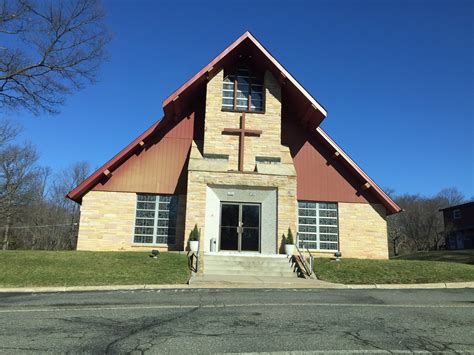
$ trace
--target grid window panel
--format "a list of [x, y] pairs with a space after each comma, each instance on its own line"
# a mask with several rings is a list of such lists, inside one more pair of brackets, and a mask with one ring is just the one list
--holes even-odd
[[320, 234], [319, 236], [320, 241], [324, 241], [337, 242], [337, 235], [329, 234]]
[[154, 195], [150, 195], [140, 194], [142, 195], [137, 195], [137, 201], [146, 201], [155, 202], [156, 200], [156, 196]]
[[248, 88], [249, 87], [241, 86], [239, 85], [237, 89], [237, 98], [242, 98], [246, 100], [248, 100], [249, 93]]
[[321, 242], [319, 243], [320, 249], [325, 250], [336, 250], [337, 248], [337, 243], [333, 243]]
[[158, 218], [161, 219], [168, 219], [169, 217], [169, 213], [170, 212], [161, 210], [159, 211], [158, 212]]
[[149, 226], [153, 227], [154, 225], [154, 221], [153, 219], [149, 219], [137, 218], [135, 224], [135, 226]]
[[319, 232], [322, 233], [329, 233], [336, 234], [338, 233], [338, 229], [337, 226], [319, 226]]
[[159, 210], [165, 211], [169, 211], [169, 203], [165, 202], [160, 202], [158, 206]]
[[317, 250], [338, 250], [338, 216], [337, 203], [323, 202], [298, 201], [298, 243], [299, 247], [304, 247]]
[[222, 100], [222, 108], [227, 110], [234, 109], [237, 111], [245, 111], [262, 112], [264, 108], [263, 85], [259, 79], [251, 75], [250, 70], [241, 68], [237, 70], [236, 75], [230, 75], [224, 78]]
[[319, 218], [319, 224], [322, 225], [337, 225], [337, 219], [335, 218]]
[[299, 232], [302, 233], [316, 233], [317, 231], [317, 226], [315, 225], [300, 225], [299, 228]]
[[299, 220], [299, 224], [302, 225], [316, 225], [317, 223], [317, 218], [305, 218], [300, 217]]
[[261, 91], [259, 92], [252, 90], [252, 102], [257, 101], [261, 102], [263, 99], [263, 95]]
[[231, 99], [229, 99], [223, 98], [222, 106], [224, 107], [228, 107], [233, 108], [234, 106], [234, 102], [233, 98]]
[[335, 210], [320, 210], [319, 212], [321, 217], [337, 217], [337, 211]]
[[177, 214], [177, 196], [165, 195], [137, 194], [136, 216], [135, 220], [134, 239], [134, 243], [157, 244], [174, 244], [176, 232], [175, 230]]
[[137, 202], [137, 209], [144, 210], [154, 210], [155, 208], [155, 203], [149, 202]]
[[[317, 242], [305, 242], [304, 244], [306, 248], [311, 249], [318, 249]], [[302, 245], [299, 246], [302, 247]]]
[[301, 202], [298, 202], [300, 208], [304, 208], [315, 209], [316, 207], [316, 203], [314, 202], [305, 202], [299, 201]]
[[137, 209], [136, 217], [150, 218], [154, 218], [155, 212], [153, 211], [149, 211], [139, 210]]
[[134, 243], [145, 243], [149, 244], [153, 243], [153, 236], [143, 236], [135, 235], [134, 238]]
[[316, 216], [316, 210], [314, 209], [299, 209], [299, 216]]
[[223, 98], [228, 98], [233, 100], [234, 95], [233, 90], [228, 90], [224, 89], [223, 92]]
[[252, 99], [251, 106], [251, 111], [263, 111], [263, 102], [261, 101], [256, 101]]
[[313, 241], [317, 242], [318, 238], [317, 234], [310, 234], [302, 233], [300, 236], [300, 238], [304, 239], [305, 242], [312, 241]]

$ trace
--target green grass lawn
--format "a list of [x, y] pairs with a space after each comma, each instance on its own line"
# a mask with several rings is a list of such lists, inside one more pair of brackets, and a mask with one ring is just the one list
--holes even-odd
[[331, 282], [349, 284], [394, 284], [453, 282], [474, 281], [474, 265], [433, 261], [395, 260], [373, 260], [351, 259], [342, 259], [338, 262], [325, 258], [317, 258], [315, 261], [315, 273], [319, 279]]
[[151, 258], [148, 253], [140, 252], [97, 252], [75, 251], [0, 251], [0, 287], [49, 286], [109, 285], [144, 284], [182, 284], [187, 282], [189, 275], [186, 255], [174, 253], [161, 253], [158, 259]]
[[419, 252], [411, 254], [398, 256], [393, 258], [395, 260], [415, 260], [438, 261], [454, 262], [474, 265], [474, 249], [468, 249], [466, 250], [443, 250], [437, 251]]

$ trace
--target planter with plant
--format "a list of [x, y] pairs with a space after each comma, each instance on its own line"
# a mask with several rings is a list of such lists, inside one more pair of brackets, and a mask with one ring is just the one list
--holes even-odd
[[286, 237], [285, 240], [285, 253], [290, 256], [293, 255], [294, 250], [295, 248], [293, 235], [291, 229], [292, 228], [288, 228], [288, 232]]
[[199, 248], [199, 240], [200, 234], [197, 225], [195, 225], [195, 226], [191, 232], [190, 234], [189, 241], [189, 245], [190, 251], [194, 252], [198, 252]]

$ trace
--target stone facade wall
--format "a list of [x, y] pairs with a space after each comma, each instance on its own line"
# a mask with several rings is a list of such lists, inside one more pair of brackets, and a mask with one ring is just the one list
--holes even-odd
[[[289, 227], [296, 231], [297, 213], [296, 188], [296, 174], [288, 147], [281, 145], [281, 89], [277, 81], [271, 73], [267, 71], [264, 76], [264, 113], [246, 113], [246, 129], [262, 130], [262, 134], [258, 137], [245, 137], [244, 164], [244, 172], [238, 172], [239, 146], [239, 136], [222, 134], [224, 128], [240, 128], [241, 112], [228, 112], [222, 110], [223, 71], [221, 69], [207, 84], [204, 143], [202, 152], [195, 142], [191, 150], [188, 174], [188, 185], [185, 245], [187, 245], [189, 233], [196, 223], [201, 230], [201, 239], [205, 236], [206, 196], [208, 185], [236, 187], [271, 187], [277, 189], [277, 235], [273, 236], [277, 239], [278, 250], [281, 250], [282, 235], [287, 233]], [[273, 165], [265, 164], [256, 164], [255, 156], [276, 157], [281, 158], [281, 163]], [[205, 154], [224, 154], [229, 156], [228, 160], [213, 161], [204, 158], [201, 152]]]
[[[269, 156], [282, 158], [280, 150], [288, 151], [288, 148], [281, 145], [281, 90], [277, 81], [271, 73], [267, 71], [264, 77], [264, 113], [246, 113], [246, 129], [262, 130], [262, 134], [258, 137], [250, 136], [245, 138], [244, 165], [244, 171], [254, 171], [256, 156]], [[223, 69], [207, 83], [204, 154], [224, 154], [229, 155], [228, 166], [226, 170], [238, 170], [239, 142], [239, 135], [221, 134], [225, 128], [240, 128], [240, 118], [243, 113], [222, 111], [222, 94], [224, 73]]]
[[176, 249], [183, 249], [184, 218], [185, 216], [186, 200], [184, 196], [179, 196], [178, 207], [176, 247], [142, 245], [133, 243], [133, 230], [135, 221], [136, 193], [91, 191], [83, 197], [81, 208], [81, 216], [79, 230], [77, 250], [106, 251], [144, 250], [157, 249], [161, 250]]
[[352, 203], [338, 203], [339, 217], [339, 231], [340, 249], [343, 257], [350, 258], [388, 259], [388, 250], [387, 231], [386, 214], [385, 209], [382, 205], [376, 204]]

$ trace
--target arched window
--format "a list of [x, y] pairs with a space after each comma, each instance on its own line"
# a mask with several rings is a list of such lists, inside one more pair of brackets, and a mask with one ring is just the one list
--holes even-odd
[[255, 76], [254, 77], [248, 68], [240, 68], [234, 73], [225, 77], [223, 84], [223, 92], [222, 109], [230, 111], [260, 112], [264, 112], [263, 82]]

